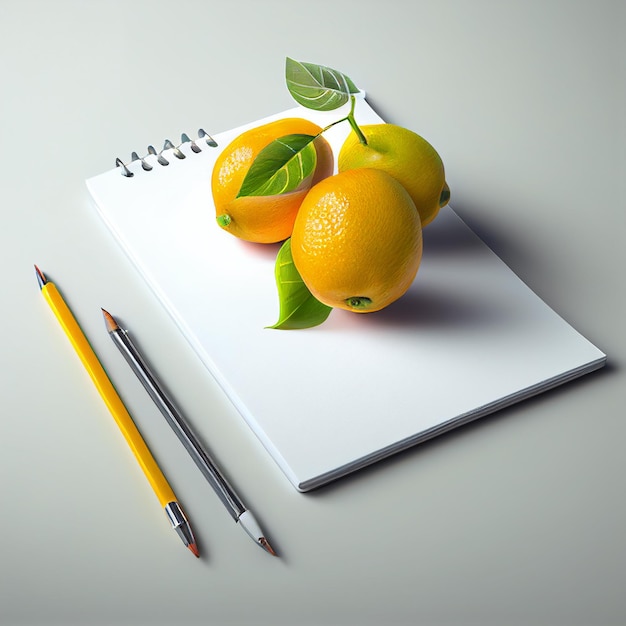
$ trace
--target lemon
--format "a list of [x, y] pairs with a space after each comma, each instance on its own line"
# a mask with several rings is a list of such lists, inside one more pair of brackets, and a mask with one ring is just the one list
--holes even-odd
[[410, 195], [401, 184], [383, 170], [370, 168], [360, 168], [346, 171], [324, 179], [310, 190], [299, 209], [291, 238], [291, 250], [293, 261], [303, 281], [314, 297], [328, 306], [362, 313], [380, 310], [399, 298], [407, 291], [416, 276], [422, 257], [422, 232], [420, 219]]
[[317, 155], [317, 164], [312, 180], [302, 188], [283, 194], [263, 196], [247, 196], [237, 197], [244, 179], [253, 162], [262, 149], [279, 137], [292, 134], [306, 134], [316, 136], [323, 130], [311, 121], [300, 118], [285, 118], [250, 129], [242, 133], [226, 146], [217, 159], [212, 172], [211, 187], [218, 225], [236, 237], [256, 243], [274, 243], [284, 240], [290, 236], [298, 209], [311, 186], [323, 178], [333, 173], [334, 159], [331, 147], [323, 137], [317, 137], [314, 143]]
[[420, 215], [422, 226], [429, 224], [436, 216], [440, 208], [448, 202], [450, 193], [445, 177], [443, 162], [434, 147], [421, 136], [405, 128], [396, 125], [382, 124], [364, 125], [360, 127], [367, 141], [367, 146], [360, 142], [356, 133], [352, 131], [342, 146], [338, 158], [338, 168], [339, 172], [365, 167], [375, 168], [385, 171], [401, 183], [409, 193]]

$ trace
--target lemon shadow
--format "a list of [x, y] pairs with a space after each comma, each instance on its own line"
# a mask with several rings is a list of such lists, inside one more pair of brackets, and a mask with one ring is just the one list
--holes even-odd
[[447, 290], [444, 286], [440, 287], [414, 285], [403, 297], [379, 311], [359, 316], [359, 326], [415, 327], [421, 329], [450, 328], [465, 328], [469, 326], [483, 326], [497, 324], [503, 317], [499, 311], [487, 303], [473, 298], [466, 293], [460, 293]]

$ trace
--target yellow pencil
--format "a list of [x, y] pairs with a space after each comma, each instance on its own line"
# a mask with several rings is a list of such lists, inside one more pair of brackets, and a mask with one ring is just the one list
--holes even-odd
[[184, 543], [197, 558], [199, 555], [195, 539], [188, 521], [181, 508], [171, 487], [156, 462], [135, 424], [71, 311], [54, 284], [47, 280], [40, 268], [34, 266], [41, 291], [51, 308], [77, 353], [135, 456], [174, 528]]

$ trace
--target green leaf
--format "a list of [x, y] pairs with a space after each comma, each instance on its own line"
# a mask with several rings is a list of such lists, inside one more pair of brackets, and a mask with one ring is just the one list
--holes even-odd
[[303, 106], [315, 110], [326, 111], [338, 108], [347, 102], [351, 94], [359, 93], [359, 89], [354, 84], [345, 74], [325, 66], [299, 62], [287, 57], [286, 62], [286, 81], [288, 89], [294, 99]]
[[265, 196], [281, 194], [296, 190], [313, 176], [317, 162], [317, 153], [313, 141], [316, 136], [304, 134], [291, 134], [279, 138], [273, 141], [261, 150], [253, 162], [243, 181], [237, 197], [246, 196]]
[[275, 276], [278, 290], [280, 311], [278, 322], [267, 328], [288, 330], [308, 328], [319, 325], [325, 321], [333, 308], [318, 301], [307, 288], [293, 262], [291, 251], [291, 240], [287, 239], [281, 247], [278, 253], [275, 266]]

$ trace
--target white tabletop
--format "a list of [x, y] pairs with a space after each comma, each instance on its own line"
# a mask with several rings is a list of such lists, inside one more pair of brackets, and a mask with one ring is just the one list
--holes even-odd
[[[625, 11], [620, 1], [354, 1], [104, 2], [0, 0], [1, 255], [3, 272], [0, 449], [0, 624], [309, 624], [313, 625], [622, 624], [626, 621], [626, 547], [624, 378], [625, 156]], [[113, 167], [115, 159], [197, 130], [221, 131], [293, 106], [283, 81], [285, 56], [339, 68], [367, 91], [369, 101], [386, 120], [411, 128], [431, 141], [444, 158], [455, 210], [548, 304], [609, 356], [605, 369], [308, 494], [298, 493], [279, 470], [187, 344], [89, 205], [83, 180]], [[189, 419], [200, 424], [214, 454], [261, 523], [281, 557], [274, 559], [256, 547], [235, 525], [137, 381], [122, 363], [104, 329], [100, 307], [142, 321], [142, 343], [151, 347], [151, 360]], [[172, 531], [114, 423], [40, 295], [33, 265], [54, 277], [138, 423], [192, 521], [203, 558], [195, 560]]]

